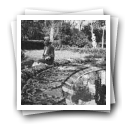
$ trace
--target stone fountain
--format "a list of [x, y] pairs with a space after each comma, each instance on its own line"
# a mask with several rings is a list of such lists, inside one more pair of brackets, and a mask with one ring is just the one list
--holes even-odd
[[93, 48], [96, 48], [97, 45], [96, 38], [95, 34], [93, 32], [92, 37], [92, 42]]

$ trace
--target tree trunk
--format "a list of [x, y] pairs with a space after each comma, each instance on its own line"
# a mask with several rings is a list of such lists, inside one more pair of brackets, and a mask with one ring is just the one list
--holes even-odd
[[81, 31], [81, 22], [80, 20], [78, 25], [79, 31]]
[[91, 22], [91, 34], [93, 38], [93, 24]]
[[102, 39], [102, 48], [104, 48], [104, 26], [103, 28]]
[[91, 33], [92, 37], [90, 38], [92, 38], [92, 42], [93, 48], [96, 48], [96, 46], [94, 46], [93, 41], [94, 43], [93, 39], [93, 35], [94, 37], [93, 32], [93, 22], [91, 22]]
[[59, 45], [61, 49], [62, 45], [62, 31], [61, 33], [63, 21], [61, 21], [60, 24], [59, 28], [60, 27], [59, 33], [60, 31], [59, 36]]
[[54, 30], [54, 22], [52, 20], [52, 24], [50, 30], [50, 41], [53, 42]]
[[81, 20], [79, 24], [79, 31], [83, 30], [82, 29], [83, 20]]

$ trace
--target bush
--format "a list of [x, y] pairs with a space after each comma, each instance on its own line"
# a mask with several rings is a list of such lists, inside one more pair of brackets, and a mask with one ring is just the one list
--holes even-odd
[[69, 50], [74, 52], [85, 53], [89, 55], [85, 57], [87, 57], [87, 59], [90, 58], [105, 58], [106, 56], [106, 49], [99, 48], [93, 49], [95, 48], [87, 48], [89, 47], [85, 48], [87, 47], [80, 48], [76, 47], [70, 47]]
[[62, 41], [61, 39], [62, 44], [67, 45], [69, 45], [67, 44], [71, 45], [70, 40], [71, 42], [71, 36], [69, 35], [65, 35], [65, 33], [62, 37]]
[[93, 47], [92, 44], [93, 43], [89, 41], [87, 45], [84, 46], [85, 49], [88, 49]]
[[54, 46], [55, 50], [67, 50], [71, 47], [69, 45], [61, 44], [60, 40], [53, 40], [55, 41], [51, 44]]
[[85, 39], [78, 38], [76, 42], [76, 45], [81, 48], [85, 46], [88, 46], [88, 39], [84, 38]]
[[23, 52], [21, 49], [21, 60], [24, 60], [25, 56], [24, 50]]
[[39, 49], [43, 49], [44, 48], [44, 44], [43, 40], [30, 40], [26, 41], [21, 41], [21, 49], [24, 50], [30, 50]]
[[73, 35], [71, 38], [70, 42], [69, 43], [70, 46], [74, 45], [80, 48], [87, 46], [88, 48], [88, 46], [91, 47], [92, 47], [90, 42], [89, 41], [87, 36], [84, 36], [86, 35], [82, 32], [78, 32], [78, 33]]
[[70, 48], [70, 46], [68, 45], [62, 45], [60, 49], [61, 50], [69, 50]]

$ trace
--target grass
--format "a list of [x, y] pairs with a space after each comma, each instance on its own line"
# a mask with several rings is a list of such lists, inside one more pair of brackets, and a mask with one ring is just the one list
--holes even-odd
[[[83, 53], [83, 54], [78, 53], [80, 52], [74, 52], [66, 50], [62, 51], [58, 50], [59, 51], [55, 51], [55, 61], [58, 62], [68, 60], [81, 60], [87, 56], [88, 58], [88, 54]], [[25, 54], [27, 58], [27, 60], [32, 60], [36, 61], [42, 58], [43, 50], [27, 50], [29, 51], [25, 51]]]
[[[56, 61], [60, 60], [75, 59], [80, 59], [84, 60], [82, 59], [97, 58], [104, 58], [106, 54], [106, 53], [105, 49], [100, 49], [99, 47], [99, 49], [83, 48], [71, 48], [68, 50], [56, 50], [55, 53], [55, 59]], [[42, 58], [43, 50], [27, 50], [26, 49], [25, 54], [28, 59], [37, 60], [41, 58]]]
[[[105, 49], [97, 48], [99, 49], [83, 48], [71, 48], [68, 50], [55, 50], [55, 60], [54, 60], [56, 65], [71, 64], [75, 64], [73, 63], [82, 65], [84, 64], [88, 64], [88, 66], [92, 65], [93, 66], [99, 67], [101, 68], [106, 66], [106, 51]], [[26, 58], [24, 62], [23, 60], [22, 66], [22, 69], [26, 67], [27, 66], [28, 68], [31, 67], [34, 61], [37, 61], [42, 58], [43, 50], [25, 50], [25, 54]]]

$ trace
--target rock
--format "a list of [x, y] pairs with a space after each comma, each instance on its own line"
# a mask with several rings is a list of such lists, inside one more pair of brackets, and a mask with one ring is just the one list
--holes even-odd
[[32, 67], [39, 65], [40, 65], [42, 64], [38, 62], [34, 62], [32, 65]]
[[63, 91], [71, 95], [75, 94], [73, 93], [75, 92], [71, 89], [67, 88], [64, 86], [62, 88]]
[[60, 98], [63, 97], [62, 88], [56, 88], [58, 89], [54, 89], [50, 91], [46, 90], [47, 91], [43, 91], [43, 94], [50, 96], [52, 96], [56, 98]]
[[78, 105], [96, 105], [96, 103], [94, 99], [93, 100], [86, 102], [85, 102], [81, 100], [79, 100]]
[[74, 103], [69, 99], [67, 99], [65, 100], [67, 105], [75, 105], [75, 103]]

